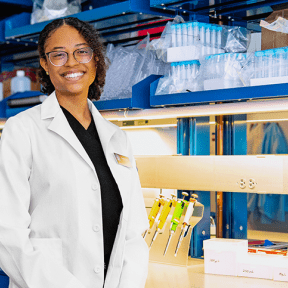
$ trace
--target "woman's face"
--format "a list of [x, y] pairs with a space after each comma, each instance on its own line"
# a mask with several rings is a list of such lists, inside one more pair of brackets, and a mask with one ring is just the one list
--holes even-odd
[[89, 63], [78, 63], [72, 54], [75, 50], [89, 46], [83, 37], [73, 26], [63, 25], [53, 32], [51, 36], [47, 40], [45, 44], [45, 54], [54, 51], [58, 52], [63, 51], [68, 52], [68, 61], [62, 66], [55, 66], [49, 61], [48, 57], [40, 59], [40, 64], [49, 74], [51, 81], [55, 88], [57, 96], [66, 95], [83, 95], [88, 96], [89, 86], [94, 82], [96, 75], [96, 62], [94, 54]]

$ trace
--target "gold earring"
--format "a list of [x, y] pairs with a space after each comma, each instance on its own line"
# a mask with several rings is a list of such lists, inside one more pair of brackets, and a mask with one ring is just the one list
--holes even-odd
[[46, 71], [46, 74], [49, 75], [49, 73], [50, 72]]

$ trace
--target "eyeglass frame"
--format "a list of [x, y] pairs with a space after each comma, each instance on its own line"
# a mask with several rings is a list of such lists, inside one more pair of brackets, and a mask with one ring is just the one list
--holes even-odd
[[[58, 67], [64, 66], [67, 62], [69, 58], [69, 53], [65, 51], [53, 51], [49, 52], [45, 53], [45, 54], [49, 60], [52, 65]], [[84, 48], [80, 48], [73, 51], [73, 56], [76, 61], [81, 64], [85, 64], [90, 62], [92, 60], [94, 52], [92, 48], [90, 47], [82, 47]], [[74, 53], [80, 50], [85, 48], [90, 48], [88, 49], [92, 50], [92, 54], [90, 60], [86, 62], [79, 62], [76, 58]], [[53, 64], [53, 62], [51, 60], [49, 55], [52, 53], [56, 53], [54, 52], [61, 52], [66, 53], [67, 56], [66, 61], [65, 63], [61, 65], [57, 65]]]

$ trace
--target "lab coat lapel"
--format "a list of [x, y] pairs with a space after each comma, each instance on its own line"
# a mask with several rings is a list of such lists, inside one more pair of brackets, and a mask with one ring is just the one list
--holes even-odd
[[51, 122], [48, 126], [48, 129], [56, 133], [67, 141], [75, 150], [88, 164], [91, 168], [95, 171], [94, 165], [93, 164], [85, 150], [72, 129], [69, 124], [57, 100], [55, 92], [53, 92], [43, 103], [41, 107], [41, 118], [44, 119], [52, 118]]
[[116, 153], [128, 157], [126, 144], [127, 145], [125, 136], [122, 138], [118, 137], [113, 139], [113, 135], [120, 129], [110, 122], [103, 118], [92, 102], [88, 99], [89, 108], [93, 116], [95, 123], [107, 162], [114, 178], [119, 188], [120, 193], [122, 198], [122, 202], [124, 207], [123, 217], [126, 218], [127, 216], [128, 209], [125, 209], [127, 203], [127, 199], [128, 191], [130, 191], [131, 181], [131, 177], [130, 179], [131, 172], [130, 168], [124, 167], [116, 162], [116, 158], [114, 157], [114, 153]]
[[97, 130], [103, 149], [104, 153], [107, 159], [107, 150], [111, 139], [113, 135], [117, 131], [117, 127], [113, 124], [107, 120], [103, 118], [103, 117], [97, 109], [93, 103], [93, 102], [88, 99], [88, 103], [90, 111], [93, 117]]

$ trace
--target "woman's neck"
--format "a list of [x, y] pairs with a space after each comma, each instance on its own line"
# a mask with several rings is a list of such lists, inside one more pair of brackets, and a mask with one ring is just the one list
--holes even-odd
[[56, 96], [58, 101], [60, 105], [70, 112], [82, 125], [86, 130], [89, 126], [91, 122], [92, 117], [88, 106], [87, 97], [84, 97], [80, 95], [64, 95], [56, 91]]

